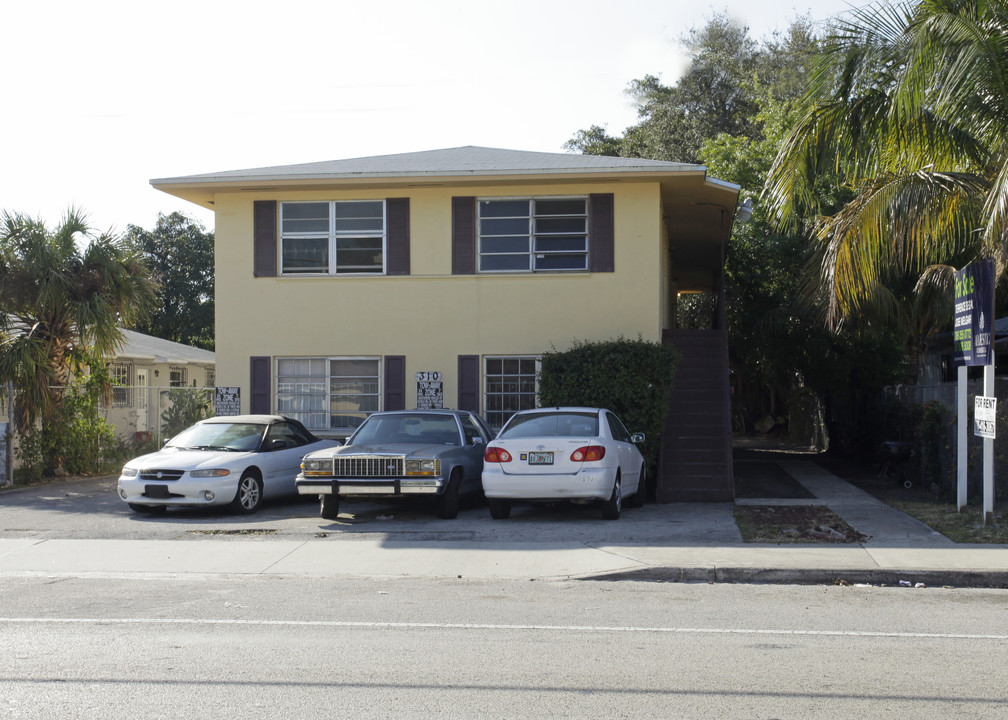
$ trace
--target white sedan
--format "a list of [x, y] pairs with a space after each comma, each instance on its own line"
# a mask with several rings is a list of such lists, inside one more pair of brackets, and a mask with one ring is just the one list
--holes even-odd
[[229, 505], [238, 512], [251, 513], [259, 509], [263, 498], [296, 493], [295, 481], [303, 456], [310, 452], [339, 445], [337, 441], [317, 438], [298, 421], [274, 415], [218, 416], [201, 421], [173, 437], [160, 451], [133, 459], [125, 465], [118, 481], [118, 494], [135, 512], [163, 512], [167, 506], [196, 506]]
[[643, 504], [646, 491], [645, 462], [636, 445], [645, 439], [642, 433], [630, 434], [614, 413], [606, 409], [562, 407], [521, 411], [512, 416], [494, 440], [486, 447], [482, 477], [484, 491], [492, 517], [499, 520], [509, 517], [513, 501], [571, 501], [577, 503], [601, 502], [602, 516], [607, 519], [619, 519], [625, 495], [635, 505]]

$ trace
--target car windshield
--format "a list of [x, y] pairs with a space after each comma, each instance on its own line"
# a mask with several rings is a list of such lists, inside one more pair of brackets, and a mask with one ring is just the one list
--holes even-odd
[[429, 414], [408, 414], [373, 415], [367, 419], [350, 441], [350, 445], [382, 443], [434, 444], [455, 445], [461, 444], [457, 421], [453, 415]]
[[544, 437], [594, 437], [598, 435], [598, 414], [588, 412], [557, 412], [531, 413], [513, 416], [499, 434], [497, 439], [506, 439]]
[[246, 423], [201, 423], [193, 426], [176, 435], [167, 443], [166, 447], [189, 449], [222, 450], [227, 451], [250, 452], [258, 449], [266, 427], [264, 424]]

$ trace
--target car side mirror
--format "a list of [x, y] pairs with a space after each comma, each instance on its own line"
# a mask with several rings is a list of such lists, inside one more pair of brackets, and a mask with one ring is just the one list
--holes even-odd
[[288, 447], [287, 441], [279, 439], [271, 440], [267, 445], [266, 450], [269, 451], [279, 450]]
[[645, 442], [645, 434], [638, 432], [631, 435], [631, 442], [635, 444], [640, 444]]

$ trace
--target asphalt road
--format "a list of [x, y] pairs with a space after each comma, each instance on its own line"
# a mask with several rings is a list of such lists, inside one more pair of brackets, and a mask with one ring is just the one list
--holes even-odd
[[1008, 595], [1003, 591], [887, 588], [677, 584], [572, 580], [547, 582], [405, 579], [195, 576], [124, 578], [0, 577], [0, 665], [3, 675], [0, 715], [5, 718], [148, 718], [517, 717], [745, 718], [1008, 717]]
[[[63, 570], [0, 574], [0, 718], [99, 718], [566, 717], [697, 718], [1008, 717], [1008, 593], [1003, 590], [665, 583], [593, 578], [554, 580], [368, 576], [246, 575], [214, 573], [94, 573]], [[209, 555], [233, 538], [364, 538], [377, 534], [401, 540], [534, 541], [739, 543], [728, 504], [691, 506], [688, 525], [666, 505], [631, 509], [618, 523], [599, 520], [595, 508], [524, 508], [507, 522], [491, 521], [484, 505], [467, 506], [456, 521], [439, 521], [421, 505], [358, 504], [334, 523], [317, 518], [315, 502], [296, 498], [267, 504], [259, 514], [244, 517], [217, 510], [175, 511], [156, 517], [133, 514], [115, 495], [113, 479], [76, 482], [0, 493], [0, 538], [202, 540]], [[332, 543], [332, 550], [351, 554], [359, 542]]]

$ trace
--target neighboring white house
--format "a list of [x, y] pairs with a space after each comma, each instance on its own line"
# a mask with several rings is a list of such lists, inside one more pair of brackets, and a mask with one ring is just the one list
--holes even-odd
[[171, 390], [181, 388], [212, 388], [216, 385], [214, 352], [127, 330], [123, 330], [124, 340], [109, 368], [110, 374], [118, 386], [114, 390], [113, 401], [107, 412], [107, 421], [116, 427], [116, 434], [123, 438], [135, 437], [137, 433], [158, 436], [161, 414], [168, 406], [168, 395]]
[[[129, 330], [123, 330], [124, 339], [114, 359], [109, 362], [109, 373], [118, 386], [114, 388], [112, 402], [106, 409], [106, 420], [114, 427], [117, 437], [125, 440], [154, 438], [160, 441], [161, 414], [170, 406], [170, 391], [182, 388], [213, 389], [215, 385], [215, 353]], [[0, 432], [9, 426], [10, 419], [7, 393], [0, 393]], [[4, 469], [0, 461], [0, 485], [3, 481]], [[210, 393], [208, 400], [212, 409], [213, 397]]]

